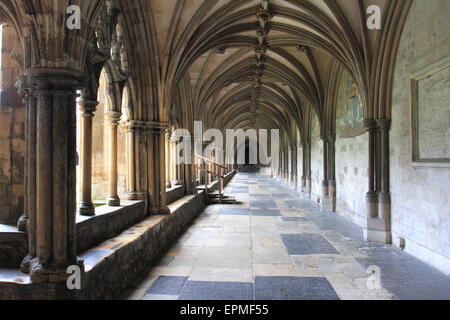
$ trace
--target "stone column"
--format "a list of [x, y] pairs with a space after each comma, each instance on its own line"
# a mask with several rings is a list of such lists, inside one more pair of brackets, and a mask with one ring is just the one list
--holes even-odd
[[291, 170], [290, 179], [290, 183], [295, 185], [297, 188], [297, 184], [296, 182], [297, 178], [296, 171], [296, 156], [297, 154], [295, 148], [291, 148]]
[[148, 168], [147, 173], [149, 205], [149, 215], [158, 215], [169, 214], [170, 211], [166, 204], [166, 168], [165, 164], [166, 134], [170, 126], [166, 123], [152, 122], [146, 122], [145, 124], [147, 131], [147, 164]]
[[85, 216], [91, 216], [95, 215], [95, 208], [92, 202], [92, 125], [94, 114], [99, 103], [96, 101], [82, 100], [78, 102], [81, 113], [81, 121], [80, 168], [81, 197], [78, 209], [78, 214]]
[[284, 164], [284, 179], [285, 179], [287, 184], [289, 184], [289, 148], [287, 148], [285, 149]]
[[305, 145], [302, 145], [302, 167], [301, 186], [301, 190], [302, 194], [306, 193], [306, 178], [307, 174], [306, 159], [306, 149]]
[[[25, 141], [26, 147], [25, 147], [24, 170], [24, 202], [23, 215], [19, 219], [17, 223], [17, 227], [19, 231], [23, 232], [27, 232], [27, 225], [29, 222], [30, 217], [29, 210], [30, 212], [29, 205], [28, 192], [29, 188], [30, 164], [30, 131], [30, 112], [33, 108], [35, 114], [36, 108], [36, 101], [31, 92], [31, 89], [27, 87], [26, 76], [20, 75], [16, 84], [18, 91], [19, 95], [22, 96], [25, 107]], [[31, 124], [35, 126], [35, 121], [36, 117], [34, 114], [31, 118], [34, 119], [33, 124]], [[35, 160], [34, 162], [34, 169], [35, 167]], [[32, 131], [35, 132], [35, 129]], [[35, 149], [35, 142], [34, 147]]]
[[107, 206], [120, 206], [120, 199], [118, 195], [117, 178], [117, 168], [118, 150], [117, 145], [118, 127], [118, 123], [121, 116], [121, 112], [112, 111], [108, 111], [105, 113], [107, 122], [109, 129], [109, 191], [108, 189], [109, 195], [107, 201]]
[[195, 158], [195, 138], [190, 136], [186, 136], [188, 137], [183, 137], [183, 139], [189, 139], [189, 141], [191, 149], [191, 160], [190, 164], [185, 164], [185, 169], [187, 173], [186, 178], [186, 193], [189, 194], [196, 194], [198, 193], [197, 188], [196, 173]]
[[28, 76], [25, 74], [18, 77], [17, 85], [19, 94], [24, 98], [26, 123], [25, 133], [26, 137], [25, 168], [24, 203], [24, 215], [19, 219], [18, 226], [18, 231], [27, 232], [28, 242], [28, 249], [29, 255], [24, 259], [24, 263], [21, 267], [22, 271], [27, 271], [29, 262], [36, 257], [36, 171], [36, 155], [37, 111], [37, 99], [33, 92], [34, 90], [28, 82]]
[[169, 180], [173, 186], [180, 185], [180, 169], [178, 164], [177, 163], [176, 152], [177, 136], [176, 138], [173, 132], [170, 136], [169, 144], [170, 156], [170, 167], [171, 169], [170, 180]]
[[137, 161], [138, 157], [138, 151], [136, 147], [138, 135], [137, 134], [141, 126], [137, 121], [128, 121], [125, 125], [126, 138], [127, 162], [127, 193], [126, 198], [129, 200], [142, 200], [142, 197], [141, 197], [137, 187], [138, 177], [137, 173], [138, 163]]
[[82, 87], [85, 80], [84, 75], [68, 70], [39, 68], [41, 69], [27, 69], [21, 83], [31, 89], [35, 98], [29, 100], [28, 117], [29, 122], [28, 137], [29, 166], [28, 201], [29, 219], [28, 223], [29, 241], [28, 255], [23, 261], [21, 267], [22, 271], [30, 274], [31, 282], [56, 282], [65, 281], [68, 276], [66, 272], [68, 266], [73, 265], [83, 266], [82, 262], [76, 258], [75, 221], [76, 203], [76, 90]]
[[377, 203], [377, 196], [375, 188], [375, 183], [376, 179], [375, 175], [376, 153], [376, 124], [373, 119], [369, 119], [364, 121], [364, 126], [367, 128], [369, 137], [368, 146], [369, 151], [368, 176], [368, 191], [366, 195], [366, 208], [367, 210], [366, 215], [368, 220], [377, 217], [378, 212]]
[[382, 242], [388, 243], [392, 243], [391, 226], [391, 206], [389, 173], [389, 132], [391, 121], [388, 119], [377, 119], [376, 121], [378, 130], [380, 135], [380, 141], [379, 143], [381, 152], [380, 155], [380, 190], [378, 194], [378, 217], [381, 221], [382, 227], [381, 238]]
[[390, 212], [389, 174], [389, 136], [390, 120], [386, 119], [378, 119], [376, 120], [366, 120], [364, 125], [368, 128], [369, 134], [369, 191], [366, 196], [367, 216], [367, 225], [364, 231], [365, 240], [377, 242], [386, 243], [392, 243]]
[[335, 163], [335, 150], [336, 136], [331, 134], [328, 138], [328, 164], [329, 162], [328, 169], [328, 189], [330, 201], [330, 204], [329, 211], [336, 212], [336, 186]]
[[324, 157], [324, 167], [326, 166], [326, 173], [324, 182], [326, 185], [323, 184], [323, 188], [322, 193], [323, 193], [321, 205], [322, 211], [327, 211], [336, 212], [336, 193], [335, 170], [335, 135], [331, 135], [324, 138], [324, 152], [326, 155], [326, 160]]
[[322, 211], [326, 211], [328, 206], [327, 205], [329, 193], [328, 186], [328, 138], [323, 136], [323, 178], [321, 192], [321, 209]]
[[171, 132], [170, 130], [166, 133], [165, 138], [166, 136], [165, 143], [165, 148], [166, 158], [165, 163], [166, 183], [166, 188], [171, 188], [172, 184], [171, 183], [172, 172], [171, 153]]
[[303, 196], [308, 199], [312, 198], [311, 197], [311, 188], [312, 184], [311, 179], [311, 147], [309, 144], [305, 144], [304, 147], [304, 156], [305, 176], [305, 187], [303, 191]]

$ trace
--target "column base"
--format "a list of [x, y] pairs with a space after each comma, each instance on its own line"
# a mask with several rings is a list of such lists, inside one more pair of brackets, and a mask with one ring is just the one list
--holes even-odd
[[129, 200], [145, 200], [146, 198], [146, 193], [138, 192], [128, 192], [126, 195], [126, 199]]
[[23, 232], [27, 232], [27, 227], [28, 219], [26, 215], [22, 215], [19, 219], [17, 225], [18, 231]]
[[320, 201], [321, 211], [330, 211], [329, 208], [331, 206], [331, 202], [329, 198], [328, 182], [327, 180], [323, 180], [322, 182], [321, 189], [321, 197]]
[[364, 228], [364, 237], [366, 241], [376, 242], [380, 243], [391, 244], [392, 242], [392, 234], [390, 230], [390, 221], [376, 218], [367, 218], [367, 227]]
[[329, 195], [325, 197], [322, 197], [321, 202], [321, 211], [332, 212], [336, 212], [336, 198]]
[[366, 195], [366, 216], [369, 218], [367, 219], [379, 217], [378, 216], [378, 198], [376, 193], [374, 192], [368, 192]]
[[167, 215], [171, 213], [170, 209], [166, 206], [167, 207], [159, 208], [151, 208], [149, 209], [150, 215]]
[[107, 206], [113, 207], [117, 207], [120, 206], [120, 198], [117, 196], [109, 196], [109, 198], [107, 200]]
[[70, 263], [63, 267], [61, 266], [47, 266], [45, 267], [40, 263], [39, 258], [29, 255], [24, 258], [21, 264], [20, 269], [23, 273], [30, 275], [30, 280], [34, 283], [54, 283], [66, 281], [70, 275], [67, 272], [67, 268], [71, 265], [75, 265], [79, 267], [82, 274], [84, 271], [84, 261], [78, 258], [72, 263]]
[[375, 230], [365, 229], [363, 231], [365, 240], [370, 242], [374, 242], [387, 244], [391, 244], [392, 242], [392, 233], [388, 231], [379, 231]]
[[80, 202], [78, 209], [78, 214], [80, 214], [82, 216], [95, 216], [95, 207], [92, 202]]
[[37, 257], [30, 262], [29, 270], [30, 280], [34, 283], [52, 283], [65, 282], [69, 278], [70, 274], [67, 273], [67, 268], [71, 265], [77, 265], [80, 269], [81, 273], [84, 273], [84, 260], [78, 259], [71, 264], [70, 263], [65, 266], [43, 266]]
[[391, 214], [391, 198], [389, 193], [379, 193], [378, 198], [378, 218], [386, 220], [390, 220]]

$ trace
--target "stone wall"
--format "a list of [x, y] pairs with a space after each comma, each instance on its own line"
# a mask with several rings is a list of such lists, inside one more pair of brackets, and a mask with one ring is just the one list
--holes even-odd
[[[394, 75], [392, 109], [392, 125], [390, 135], [390, 165], [392, 208], [392, 226], [394, 243], [398, 243], [398, 236], [405, 239], [405, 250], [419, 258], [439, 268], [446, 273], [450, 273], [450, 199], [450, 169], [445, 167], [421, 166], [414, 166], [412, 161], [411, 102], [411, 78], [413, 74], [444, 58], [450, 54], [450, 22], [448, 15], [450, 4], [448, 0], [421, 1], [415, 0], [412, 5], [401, 39]], [[450, 105], [448, 100], [442, 100], [437, 107], [440, 112], [430, 112], [432, 106], [421, 105], [431, 118], [427, 120], [426, 126], [431, 126], [442, 121], [442, 114], [448, 114]], [[450, 128], [448, 115], [447, 118], [446, 135], [431, 131], [427, 139], [433, 141], [447, 142], [447, 149], [450, 142], [448, 138]], [[440, 92], [428, 93], [434, 95], [432, 100], [434, 104], [437, 96], [445, 96], [449, 89], [449, 80], [447, 71], [447, 78], [435, 79], [441, 83], [445, 83]]]
[[362, 226], [366, 225], [365, 212], [365, 195], [368, 189], [368, 135], [363, 127], [363, 109], [361, 99], [354, 80], [345, 70], [341, 75], [337, 97], [336, 110], [336, 151], [335, 155], [336, 175], [336, 208], [338, 213], [346, 216], [356, 223]]
[[0, 126], [0, 223], [12, 225], [16, 224], [19, 218], [23, 213], [24, 185], [24, 166], [25, 144], [25, 109], [23, 105], [21, 97], [18, 96], [15, 84], [20, 71], [19, 67], [15, 61], [10, 57], [11, 51], [16, 47], [16, 36], [12, 28], [3, 24], [3, 31], [1, 81]]

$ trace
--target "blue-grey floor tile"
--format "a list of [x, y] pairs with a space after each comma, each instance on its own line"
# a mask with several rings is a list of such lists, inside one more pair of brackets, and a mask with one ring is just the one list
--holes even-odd
[[302, 222], [307, 221], [309, 220], [305, 217], [282, 217], [282, 220], [286, 222]]
[[229, 192], [233, 194], [244, 194], [249, 193], [249, 190], [241, 189], [231, 189]]
[[296, 198], [299, 196], [287, 193], [275, 193], [271, 195], [273, 198], [278, 199], [291, 199]]
[[188, 278], [187, 277], [171, 276], [159, 276], [149, 289], [146, 292], [146, 294], [174, 295], [179, 295]]
[[278, 210], [259, 209], [258, 209], [251, 209], [251, 215], [254, 216], [282, 216], [281, 212]]
[[250, 209], [238, 208], [220, 208], [218, 212], [219, 215], [237, 215], [250, 216], [251, 212], [250, 213]]
[[250, 205], [251, 207], [264, 208], [278, 208], [278, 206], [274, 200], [250, 200]]
[[311, 278], [289, 277], [255, 277], [255, 299], [258, 300], [339, 300], [338, 296], [326, 278]]
[[381, 282], [383, 286], [397, 296], [400, 300], [415, 300], [419, 299], [434, 300], [450, 300], [450, 277], [429, 266], [421, 261], [396, 248], [388, 247], [379, 247], [362, 250], [369, 258], [357, 258], [358, 262], [367, 268], [373, 265], [380, 267]]
[[290, 255], [299, 255], [322, 254], [340, 254], [323, 236], [316, 234], [282, 234], [281, 237], [287, 250]]
[[210, 282], [192, 281], [188, 281], [181, 293], [179, 300], [254, 300], [253, 287], [253, 283], [227, 282]]

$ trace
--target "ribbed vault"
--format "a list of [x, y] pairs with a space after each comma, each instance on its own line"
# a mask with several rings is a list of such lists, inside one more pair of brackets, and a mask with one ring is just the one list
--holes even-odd
[[[135, 52], [141, 52], [140, 46], [149, 46], [157, 54], [151, 66], [152, 73], [158, 72], [157, 79], [150, 79], [155, 90], [152, 94], [152, 102], [158, 101], [158, 115], [153, 115], [159, 120], [167, 120], [165, 115], [176, 91], [183, 87], [182, 94], [192, 97], [192, 112], [196, 120], [203, 120], [205, 125], [222, 129], [240, 126], [248, 128], [278, 127], [290, 132], [292, 125], [302, 133], [310, 118], [305, 116], [310, 108], [316, 113], [323, 130], [322, 135], [330, 134], [333, 129], [325, 119], [333, 106], [328, 104], [330, 70], [336, 63], [350, 72], [354, 77], [362, 96], [366, 119], [389, 117], [389, 84], [391, 80], [394, 53], [385, 54], [386, 48], [394, 50], [409, 1], [375, 1], [351, 0], [343, 1], [321, 0], [250, 0], [172, 1], [168, 2], [140, 0], [133, 4], [120, 3], [124, 11], [126, 6], [145, 7], [150, 17], [146, 31], [147, 42], [136, 42]], [[379, 5], [383, 13], [384, 29], [369, 31], [366, 26], [366, 8], [371, 4]]]

